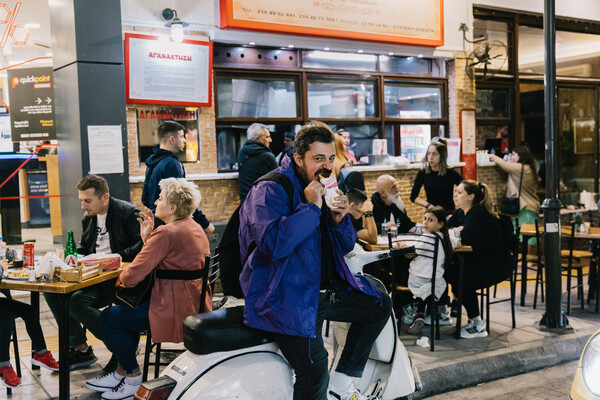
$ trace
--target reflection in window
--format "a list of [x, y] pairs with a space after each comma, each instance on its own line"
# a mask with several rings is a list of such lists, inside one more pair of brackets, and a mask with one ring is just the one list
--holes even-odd
[[477, 149], [491, 151], [499, 155], [509, 153], [509, 145], [511, 134], [511, 126], [507, 125], [498, 125], [496, 126], [477, 126]]
[[383, 72], [407, 75], [428, 75], [432, 73], [432, 62], [428, 59], [416, 57], [397, 57], [382, 55], [379, 57], [380, 67], [380, 71]]
[[373, 81], [361, 81], [352, 80], [351, 82], [311, 79], [308, 83], [308, 113], [310, 118], [371, 118], [376, 116], [375, 99], [374, 101], [375, 89]]
[[386, 84], [384, 90], [385, 112], [387, 118], [427, 119], [442, 117], [442, 101], [441, 99], [442, 89], [441, 85], [421, 86], [414, 86], [391, 84]]
[[297, 118], [296, 83], [294, 79], [286, 80], [244, 79], [220, 77], [217, 80], [217, 101], [219, 118], [226, 118], [230, 117], [237, 118], [243, 117], [254, 118]]
[[[226, 171], [237, 170], [237, 156], [239, 149], [243, 146], [247, 139], [246, 132], [251, 123], [246, 124], [226, 125], [218, 125], [216, 129], [217, 135], [217, 163], [219, 171]], [[278, 155], [284, 148], [283, 140], [285, 132], [296, 132], [300, 127], [299, 125], [289, 124], [272, 124], [267, 126], [271, 135], [272, 141], [269, 147], [274, 155]]]
[[[600, 35], [572, 32], [556, 31], [556, 76], [582, 77], [600, 77], [600, 57], [597, 51], [600, 46]], [[544, 74], [544, 46], [543, 29], [524, 26], [519, 26], [519, 72], [540, 74]]]
[[[360, 161], [360, 158], [369, 154], [372, 154], [372, 140], [379, 138], [378, 133], [379, 125], [371, 125], [363, 124], [359, 125], [345, 124], [328, 124], [335, 132], [342, 128], [350, 132], [351, 138], [350, 150], [354, 152], [355, 157]], [[388, 152], [390, 152], [392, 148], [388, 140]]]
[[510, 118], [509, 95], [509, 89], [477, 89], [476, 94], [476, 102], [477, 118]]
[[138, 107], [136, 111], [137, 115], [137, 120], [139, 153], [139, 162], [142, 163], [152, 154], [154, 147], [158, 146], [159, 142], [157, 131], [160, 124], [165, 121], [170, 120], [176, 121], [184, 126], [186, 130], [186, 145], [184, 151], [178, 154], [179, 161], [184, 162], [198, 162], [200, 159], [199, 147], [198, 114], [198, 108], [188, 107]]

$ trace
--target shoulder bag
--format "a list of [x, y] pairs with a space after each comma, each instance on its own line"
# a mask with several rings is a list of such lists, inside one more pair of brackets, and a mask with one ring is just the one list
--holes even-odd
[[520, 176], [518, 196], [517, 198], [510, 198], [504, 197], [500, 199], [500, 206], [501, 204], [500, 210], [502, 214], [515, 215], [519, 214], [520, 210], [520, 197], [523, 178], [524, 166], [523, 164]]
[[129, 288], [117, 288], [115, 303], [126, 305], [133, 308], [149, 300], [156, 277], [156, 267], [140, 282], [135, 287]]

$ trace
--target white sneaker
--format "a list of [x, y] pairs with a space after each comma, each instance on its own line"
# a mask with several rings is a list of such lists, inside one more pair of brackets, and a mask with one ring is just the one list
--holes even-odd
[[327, 396], [327, 400], [370, 400], [375, 398], [371, 396], [366, 396], [362, 394], [356, 389], [351, 382], [350, 388], [342, 393], [336, 393], [331, 386], [328, 389]]
[[100, 376], [100, 377], [86, 381], [86, 388], [94, 390], [100, 392], [110, 391], [117, 386], [123, 381], [125, 377], [117, 374], [116, 371], [108, 374]]
[[489, 335], [485, 329], [485, 324], [482, 320], [480, 324], [479, 324], [474, 321], [470, 320], [468, 321], [470, 322], [461, 329], [461, 338], [466, 338], [468, 339], [473, 338], [477, 338], [486, 337]]
[[141, 385], [142, 381], [142, 377], [141, 375], [138, 377], [127, 377], [123, 379], [121, 383], [115, 387], [110, 391], [103, 392], [101, 398], [105, 400], [133, 400], [135, 394]]
[[[452, 325], [453, 322], [451, 317], [449, 313], [440, 313], [439, 315], [438, 313], [439, 325], [441, 326], [445, 326]], [[424, 319], [426, 325], [431, 325], [431, 315], [427, 315]]]

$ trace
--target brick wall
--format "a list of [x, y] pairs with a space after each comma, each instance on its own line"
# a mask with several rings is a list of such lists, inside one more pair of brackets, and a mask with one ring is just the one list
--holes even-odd
[[494, 166], [487, 166], [483, 167], [479, 166], [477, 168], [477, 177], [478, 181], [486, 184], [490, 190], [490, 195], [493, 203], [498, 204], [498, 199], [505, 196], [506, 187], [508, 176], [505, 172], [498, 167]]
[[449, 119], [449, 137], [460, 137], [460, 110], [466, 108], [476, 109], [475, 85], [474, 81], [470, 79], [466, 73], [467, 54], [464, 52], [456, 52], [453, 60], [449, 61], [447, 70], [448, 74], [448, 89]]

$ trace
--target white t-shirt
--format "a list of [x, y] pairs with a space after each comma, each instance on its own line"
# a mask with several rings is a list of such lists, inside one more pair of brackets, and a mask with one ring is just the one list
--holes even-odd
[[95, 250], [95, 254], [108, 254], [112, 253], [110, 245], [110, 239], [109, 234], [106, 228], [106, 223], [107, 213], [102, 215], [97, 215], [97, 225], [96, 230], [97, 236]]

